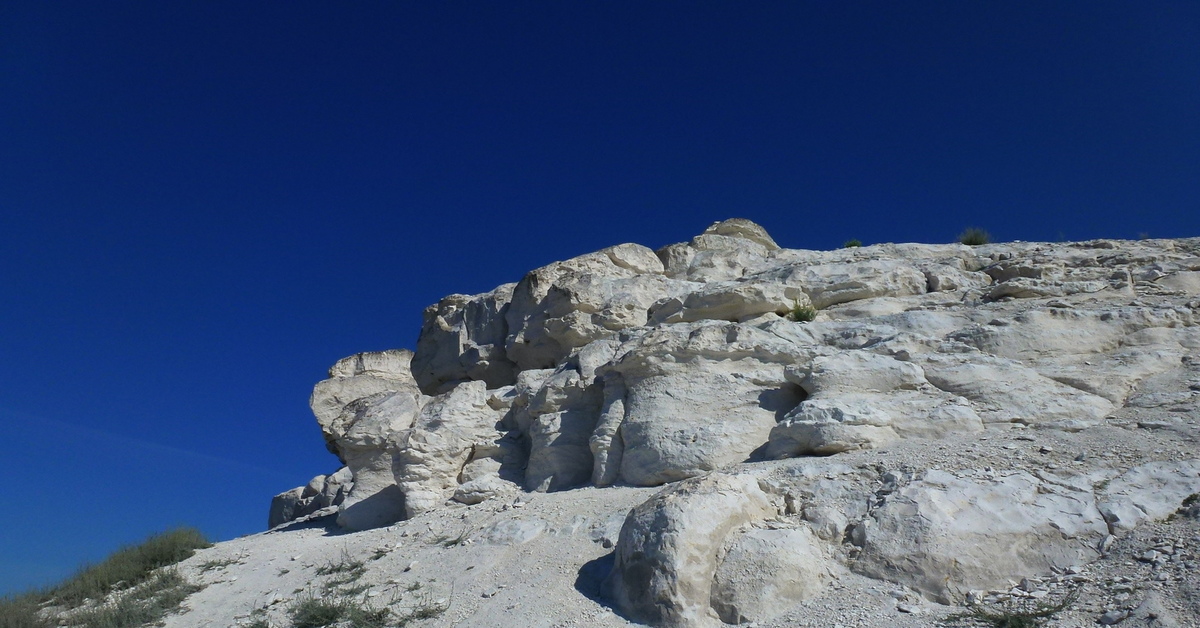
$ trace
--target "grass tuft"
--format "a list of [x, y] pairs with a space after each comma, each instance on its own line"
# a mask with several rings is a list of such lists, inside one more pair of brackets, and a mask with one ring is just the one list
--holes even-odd
[[810, 305], [802, 305], [798, 303], [788, 312], [788, 318], [793, 321], [798, 322], [810, 322], [816, 319], [817, 313], [817, 309]]
[[850, 239], [843, 244], [843, 248], [857, 248], [862, 246], [862, 242], [857, 239]]
[[292, 628], [322, 628], [337, 624], [357, 628], [383, 628], [387, 624], [390, 613], [387, 608], [375, 608], [350, 596], [320, 597], [309, 595], [298, 600], [291, 609]]
[[977, 227], [967, 227], [958, 237], [958, 241], [963, 244], [973, 246], [983, 245], [991, 242], [990, 234], [986, 231]]

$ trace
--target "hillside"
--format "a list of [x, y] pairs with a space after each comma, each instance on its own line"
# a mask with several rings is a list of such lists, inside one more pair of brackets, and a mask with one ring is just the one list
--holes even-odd
[[347, 466], [274, 498], [268, 532], [219, 544], [182, 563], [182, 574], [203, 587], [166, 626], [293, 625], [299, 600], [351, 600], [354, 606], [389, 610], [392, 624], [440, 626], [718, 626], [929, 626], [970, 606], [1000, 611], [1065, 602], [1049, 625], [1200, 626], [1200, 449], [1197, 445], [1200, 379], [1200, 239], [963, 245], [885, 244], [828, 251], [785, 250], [753, 222], [736, 219], [715, 224], [691, 241], [655, 250], [627, 243], [543, 267], [483, 295], [451, 295], [427, 309], [416, 349], [363, 353], [339, 361], [313, 391], [311, 406], [329, 447]]

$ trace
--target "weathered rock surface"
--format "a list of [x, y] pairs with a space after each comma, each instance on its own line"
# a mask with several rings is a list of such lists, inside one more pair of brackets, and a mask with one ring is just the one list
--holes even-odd
[[[786, 250], [755, 223], [738, 219], [715, 224], [693, 239], [657, 250], [628, 243], [535, 269], [519, 281], [476, 296], [452, 295], [427, 309], [415, 355], [403, 350], [359, 354], [338, 362], [314, 390], [311, 405], [329, 447], [347, 467], [274, 498], [271, 525], [336, 509], [343, 529], [441, 530], [427, 545], [453, 549], [513, 587], [534, 591], [519, 610], [480, 611], [478, 605], [505, 595], [489, 587], [450, 623], [486, 617], [483, 625], [516, 625], [562, 604], [590, 610], [535, 625], [628, 625], [628, 620], [676, 627], [754, 623], [771, 628], [800, 625], [929, 626], [939, 604], [988, 603], [1061, 595], [1070, 586], [1093, 586], [1084, 575], [1147, 529], [1200, 530], [1193, 513], [1200, 498], [1200, 239], [963, 245], [888, 244], [831, 251]], [[1145, 601], [1098, 587], [1080, 619], [1188, 617], [1185, 585], [1198, 551], [1160, 540], [1130, 563], [1151, 565], [1163, 596]], [[593, 520], [571, 514], [572, 494], [587, 501], [593, 515], [620, 501], [622, 508]], [[562, 555], [557, 539], [584, 539], [594, 551]], [[808, 304], [820, 310], [812, 323], [790, 320], [791, 309]], [[565, 569], [547, 570], [525, 558], [563, 562]], [[860, 599], [881, 607], [859, 614]]]
[[[715, 473], [680, 483], [660, 493], [631, 511], [623, 526], [616, 550], [616, 560], [607, 587], [617, 604], [634, 619], [667, 626], [689, 626], [715, 623], [716, 611], [711, 607], [712, 581], [718, 567], [717, 554], [729, 535], [740, 526], [761, 520], [775, 513], [768, 495], [761, 490], [753, 478]], [[722, 600], [722, 609], [732, 605]]]

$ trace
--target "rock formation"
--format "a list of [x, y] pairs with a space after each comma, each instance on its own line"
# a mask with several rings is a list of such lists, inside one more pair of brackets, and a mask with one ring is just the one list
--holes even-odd
[[[1200, 385], [1200, 239], [968, 245], [887, 244], [830, 251], [785, 250], [754, 222], [736, 219], [715, 224], [690, 241], [659, 249], [623, 244], [536, 269], [517, 282], [475, 296], [453, 295], [428, 308], [415, 353], [401, 350], [359, 354], [338, 362], [314, 390], [310, 404], [329, 446], [346, 467], [274, 498], [271, 526], [337, 508], [337, 524], [348, 531], [378, 528], [444, 508], [464, 508], [529, 494], [595, 487], [662, 487], [627, 514], [597, 596], [632, 621], [671, 627], [769, 622], [851, 574], [905, 588], [928, 603], [955, 604], [1014, 582], [1077, 570], [1103, 556], [1115, 536], [1173, 515], [1200, 491], [1197, 399]], [[518, 522], [477, 533], [481, 543], [542, 535], [546, 526]], [[819, 310], [812, 322], [795, 321], [788, 313], [805, 305]]]

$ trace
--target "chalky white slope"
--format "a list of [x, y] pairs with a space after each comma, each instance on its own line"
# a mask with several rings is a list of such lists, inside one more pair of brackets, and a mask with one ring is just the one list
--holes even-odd
[[[364, 353], [339, 361], [313, 392], [311, 405], [329, 447], [347, 466], [274, 498], [269, 532], [221, 544], [184, 563], [184, 570], [206, 586], [168, 626], [238, 625], [262, 618], [284, 627], [294, 600], [339, 589], [400, 616], [421, 605], [446, 609], [411, 626], [707, 626], [753, 622], [760, 626], [926, 626], [968, 601], [1055, 597], [1081, 585], [1081, 600], [1057, 620], [1068, 626], [1137, 617], [1140, 625], [1200, 625], [1200, 591], [1195, 574], [1199, 527], [1189, 497], [1200, 493], [1200, 353], [1200, 239], [963, 245], [888, 244], [831, 251], [784, 250], [750, 220], [717, 223], [689, 242], [654, 250], [628, 243], [546, 266], [483, 295], [450, 295], [427, 309], [417, 349]], [[358, 560], [365, 566], [352, 585], [332, 586], [328, 567]], [[789, 320], [797, 305], [819, 310], [811, 323]], [[1146, 559], [1112, 562], [1124, 552]]]

